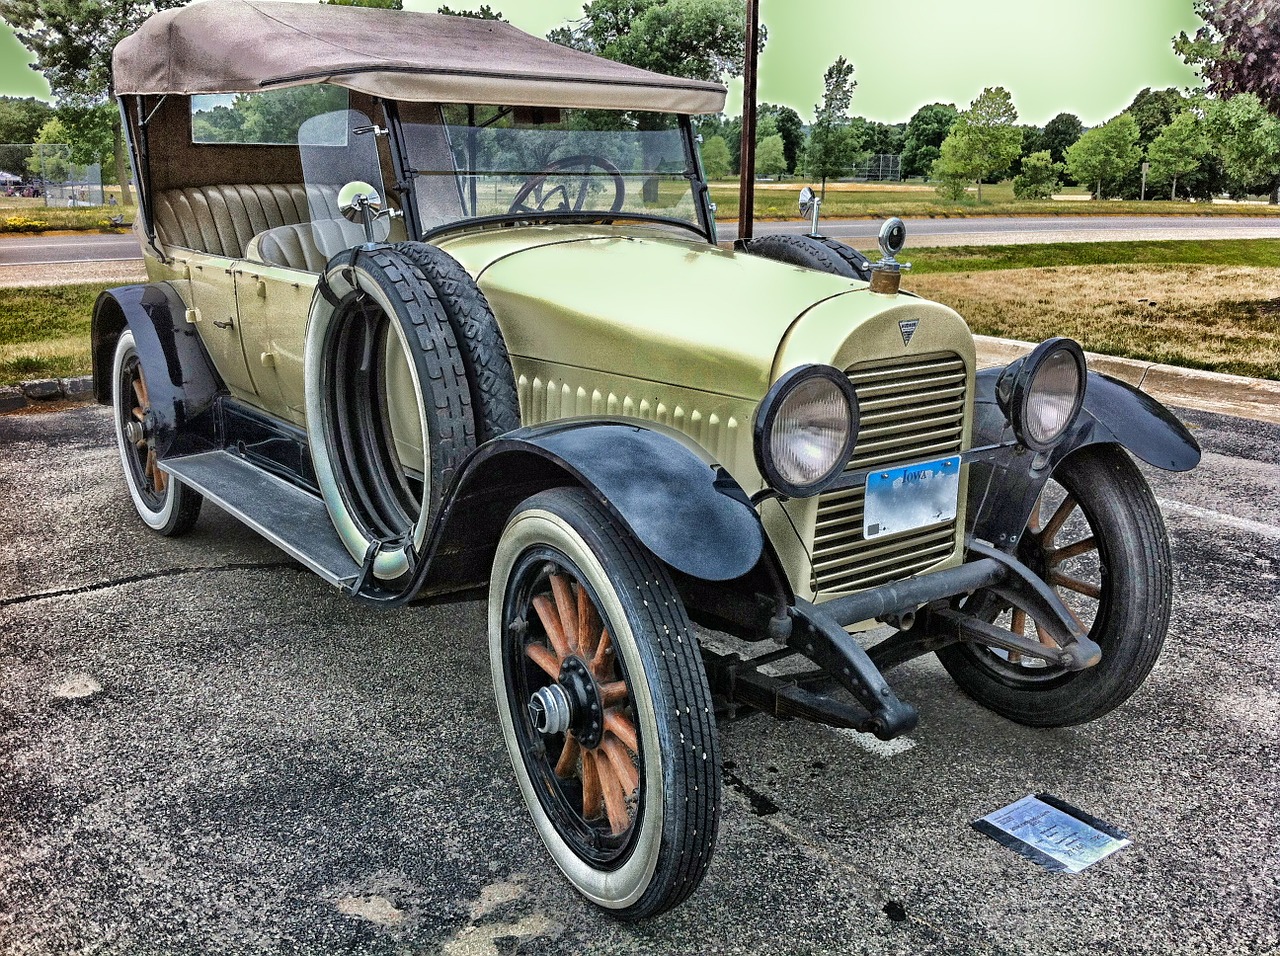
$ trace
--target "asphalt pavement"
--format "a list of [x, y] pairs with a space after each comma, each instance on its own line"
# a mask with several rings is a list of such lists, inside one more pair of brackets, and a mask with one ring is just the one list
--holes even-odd
[[[720, 727], [726, 796], [715, 864], [700, 891], [678, 911], [639, 926], [621, 924], [580, 901], [550, 864], [521, 805], [496, 725], [480, 603], [378, 613], [348, 600], [212, 506], [187, 538], [159, 539], [137, 521], [123, 489], [106, 410], [90, 407], [0, 418], [0, 951], [7, 953], [557, 953], [1274, 954], [1280, 946], [1280, 769], [1280, 664], [1272, 637], [1280, 607], [1280, 427], [1194, 412], [1183, 413], [1208, 452], [1200, 470], [1180, 477], [1150, 472], [1173, 539], [1177, 581], [1172, 627], [1161, 662], [1125, 708], [1091, 725], [1036, 731], [993, 717], [962, 696], [932, 658], [892, 672], [898, 694], [920, 706], [921, 724], [909, 737], [886, 746], [821, 727], [754, 716]], [[1046, 790], [1128, 832], [1134, 844], [1075, 876], [1050, 874], [971, 829], [970, 822], [1027, 794]]]

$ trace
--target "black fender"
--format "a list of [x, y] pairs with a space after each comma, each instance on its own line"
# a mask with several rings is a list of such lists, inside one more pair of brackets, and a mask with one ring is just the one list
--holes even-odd
[[655, 556], [683, 576], [705, 582], [725, 582], [766, 572], [766, 579], [785, 578], [750, 498], [729, 474], [674, 435], [632, 421], [566, 420], [519, 429], [484, 444], [467, 460], [446, 499], [429, 543], [429, 560], [419, 563], [419, 579], [408, 593], [421, 596], [479, 586], [486, 582], [497, 542], [509, 518], [523, 500], [544, 489], [577, 484], [590, 492]]
[[113, 359], [119, 337], [126, 328], [132, 331], [147, 386], [159, 458], [169, 457], [217, 448], [215, 404], [224, 386], [194, 326], [185, 320], [186, 306], [169, 283], [149, 283], [105, 289], [95, 302], [92, 320], [91, 342], [95, 396], [100, 404], [111, 404]]
[[[992, 543], [1003, 550], [1013, 551], [1043, 487], [1058, 464], [1079, 449], [1096, 444], [1118, 444], [1149, 465], [1173, 472], [1189, 471], [1199, 463], [1202, 452], [1196, 440], [1172, 412], [1155, 399], [1127, 383], [1091, 370], [1087, 375], [1083, 408], [1065, 438], [1047, 454], [1039, 455], [1017, 445], [991, 461], [974, 463], [969, 471], [967, 528], [973, 536]], [[973, 447], [1014, 442], [1013, 430], [996, 401], [995, 384], [1004, 368], [991, 368], [976, 373]]]

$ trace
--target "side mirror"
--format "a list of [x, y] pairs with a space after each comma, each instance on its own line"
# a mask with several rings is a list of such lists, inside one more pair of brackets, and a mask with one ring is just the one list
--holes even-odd
[[810, 186], [805, 186], [801, 191], [799, 198], [799, 209], [802, 216], [811, 219], [811, 236], [818, 236], [818, 224], [819, 212], [822, 201]]
[[341, 215], [349, 221], [359, 224], [371, 224], [382, 210], [382, 200], [373, 185], [360, 181], [352, 181], [343, 186], [338, 195], [338, 204]]

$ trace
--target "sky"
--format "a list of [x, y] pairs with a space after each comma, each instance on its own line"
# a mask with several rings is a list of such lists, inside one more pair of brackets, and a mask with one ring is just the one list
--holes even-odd
[[[1069, 5], [1040, 0], [898, 0], [894, 3], [855, 3], [850, 0], [761, 0], [761, 15], [769, 36], [760, 64], [760, 101], [791, 105], [808, 121], [822, 94], [822, 73], [841, 54], [856, 66], [852, 113], [883, 122], [905, 122], [922, 104], [947, 101], [963, 108], [987, 86], [1003, 86], [1011, 92], [1022, 122], [1041, 125], [1060, 112], [1073, 112], [1088, 125], [1097, 125], [1121, 111], [1143, 87], [1192, 86], [1197, 78], [1173, 53], [1170, 39], [1182, 29], [1192, 33], [1200, 22], [1191, 11], [1191, 0], [1075, 0]], [[582, 0], [488, 0], [515, 25], [537, 36], [582, 14]], [[32, 59], [5, 24], [0, 25], [0, 94], [48, 97], [43, 79], [25, 65]], [[732, 83], [727, 113], [735, 114], [741, 110], [741, 83]], [[435, 10], [441, 0], [405, 0], [406, 9]], [[479, 2], [452, 0], [452, 7], [479, 7]]]

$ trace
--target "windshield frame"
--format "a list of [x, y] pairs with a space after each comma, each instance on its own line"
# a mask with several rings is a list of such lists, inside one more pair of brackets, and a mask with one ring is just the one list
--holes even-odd
[[409, 234], [425, 242], [456, 232], [516, 224], [613, 224], [620, 221], [631, 221], [664, 226], [676, 226], [689, 231], [713, 245], [717, 244], [717, 234], [710, 197], [691, 120], [688, 115], [678, 114], [677, 123], [685, 160], [685, 170], [681, 175], [688, 180], [698, 222], [636, 212], [570, 212], [542, 211], [536, 216], [520, 213], [467, 218], [425, 230], [417, 213], [416, 177], [410, 158], [408, 143], [396, 101], [381, 100], [388, 126], [392, 160], [397, 181], [396, 185]]

